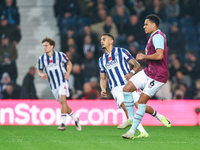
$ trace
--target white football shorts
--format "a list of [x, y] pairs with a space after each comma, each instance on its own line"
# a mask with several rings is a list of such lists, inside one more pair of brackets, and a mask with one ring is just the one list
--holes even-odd
[[[114, 87], [111, 91], [111, 95], [112, 93], [113, 97], [115, 100], [119, 108], [122, 108], [120, 106], [123, 101], [124, 103], [123, 88], [125, 86], [117, 86], [119, 87]], [[142, 90], [138, 89], [140, 90], [135, 91], [131, 94], [133, 94], [134, 103], [138, 101], [141, 93], [139, 92]]]
[[136, 89], [143, 89], [143, 91], [142, 92], [151, 97], [162, 87], [165, 83], [157, 81], [149, 77], [145, 74], [144, 70], [141, 70], [141, 71], [131, 77], [129, 81], [130, 81], [135, 85]]
[[65, 82], [61, 84], [57, 89], [53, 89], [51, 90], [56, 100], [61, 101], [59, 99], [60, 95], [66, 95], [66, 97], [69, 97], [70, 96], [68, 86], [68, 82]]

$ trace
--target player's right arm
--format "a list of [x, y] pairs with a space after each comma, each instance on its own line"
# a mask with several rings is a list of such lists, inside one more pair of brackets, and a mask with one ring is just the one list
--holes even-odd
[[47, 78], [47, 74], [42, 72], [44, 71], [42, 70], [38, 70], [38, 75], [44, 80], [48, 79]]
[[137, 73], [140, 67], [140, 66], [139, 62], [132, 57], [128, 62], [130, 65], [133, 65], [133, 69], [128, 73], [125, 75], [126, 80], [129, 81], [130, 78], [136, 73]]
[[107, 81], [106, 80], [106, 73], [100, 73], [100, 83], [101, 91], [101, 95], [104, 99], [105, 98], [107, 97], [106, 90]]
[[42, 55], [38, 60], [38, 75], [44, 80], [46, 80], [48, 78], [46, 73], [43, 73], [44, 65], [43, 67], [42, 59], [43, 61], [42, 57]]

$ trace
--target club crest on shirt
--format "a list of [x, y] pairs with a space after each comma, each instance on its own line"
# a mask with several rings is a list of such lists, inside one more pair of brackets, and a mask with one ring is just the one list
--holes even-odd
[[115, 53], [115, 56], [118, 56], [118, 53]]

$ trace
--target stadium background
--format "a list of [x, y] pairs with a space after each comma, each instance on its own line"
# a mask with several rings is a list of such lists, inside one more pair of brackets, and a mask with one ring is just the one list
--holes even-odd
[[[0, 150], [8, 150], [12, 149], [19, 150], [33, 150], [40, 149], [44, 150], [65, 149], [94, 149], [98, 150], [107, 149], [111, 150], [132, 149], [176, 150], [181, 149], [186, 150], [199, 149], [200, 145], [199, 139], [200, 107], [199, 63], [200, 29], [200, 0], [177, 0], [180, 7], [179, 15], [167, 20], [165, 11], [170, 0], [143, 0], [145, 7], [138, 8], [133, 6], [141, 5], [141, 0], [136, 3], [137, 0], [124, 0], [127, 7], [130, 11], [130, 15], [144, 11], [143, 17], [150, 13], [154, 12], [160, 16], [162, 20], [160, 28], [165, 32], [168, 38], [169, 54], [169, 65], [171, 77], [166, 87], [159, 92], [149, 103], [162, 114], [169, 118], [172, 122], [172, 128], [169, 129], [161, 125], [159, 121], [147, 114], [142, 122], [151, 138], [143, 139], [125, 140], [120, 137], [128, 130], [117, 130], [116, 125], [120, 123], [125, 119], [121, 109], [118, 109], [113, 99], [103, 99], [98, 97], [98, 83], [99, 81], [97, 65], [89, 66], [97, 69], [97, 76], [87, 80], [92, 82], [85, 85], [87, 90], [91, 83], [97, 91], [84, 95], [83, 92], [83, 81], [79, 80], [83, 78], [83, 73], [80, 69], [81, 64], [84, 59], [76, 55], [76, 60], [79, 65], [75, 65], [74, 71], [72, 75], [76, 76], [76, 83], [80, 83], [77, 89], [77, 84], [71, 87], [74, 94], [73, 100], [68, 100], [69, 104], [73, 107], [74, 111], [80, 118], [84, 126], [82, 132], [77, 132], [73, 125], [75, 123], [67, 116], [67, 128], [65, 132], [57, 132], [56, 127], [60, 122], [60, 105], [54, 99], [47, 82], [42, 80], [36, 74], [33, 80], [36, 88], [37, 95], [39, 99], [34, 100], [30, 99], [6, 99], [2, 100], [2, 81], [1, 79], [0, 93]], [[65, 31], [74, 28], [76, 34], [82, 31], [81, 25], [88, 24], [88, 18], [81, 18], [80, 11], [75, 13], [77, 23], [72, 20], [67, 21], [60, 16], [58, 10], [61, 6], [66, 7], [61, 2], [66, 0], [13, 0], [13, 7], [15, 11], [17, 6], [19, 14], [14, 11], [11, 13], [15, 19], [19, 19], [17, 23], [11, 19], [11, 23], [14, 23], [21, 32], [21, 39], [16, 46], [19, 57], [15, 61], [17, 66], [18, 76], [14, 85], [18, 92], [23, 83], [23, 80], [28, 71], [30, 66], [37, 66], [38, 57], [43, 54], [41, 40], [47, 36], [56, 40], [56, 50], [67, 50], [66, 45], [61, 45], [62, 41], [66, 42]], [[140, 41], [133, 40], [129, 44], [119, 43], [115, 43], [116, 46], [121, 46], [129, 49], [134, 56], [139, 51], [143, 52], [145, 44]], [[82, 35], [76, 39], [80, 47], [72, 42], [70, 48], [77, 48], [79, 54], [83, 54], [83, 44], [80, 44], [84, 36]], [[115, 0], [94, 0], [94, 2], [101, 1], [105, 2], [104, 7], [109, 14], [111, 9], [115, 4]], [[8, 9], [3, 6], [5, 0], [0, 0], [0, 13], [4, 12]], [[5, 31], [0, 25], [0, 32], [1, 40], [5, 39]], [[190, 61], [185, 53], [191, 50], [195, 51], [195, 57], [190, 55]], [[92, 15], [91, 19], [97, 22], [102, 18], [96, 17], [98, 11], [94, 10], [96, 15]], [[8, 56], [1, 53], [3, 48], [1, 44], [0, 51], [0, 60]], [[143, 22], [142, 19], [140, 28], [133, 34], [142, 33], [143, 29], [141, 29]], [[93, 0], [76, 0], [79, 2], [88, 3], [93, 2]], [[103, 19], [105, 16], [105, 10], [99, 11]], [[173, 9], [169, 9], [169, 12], [176, 13], [177, 7]], [[85, 99], [81, 97], [93, 98], [97, 96], [97, 100]], [[97, 39], [96, 48], [101, 53]], [[67, 52], [68, 56], [72, 59], [71, 52]], [[123, 21], [127, 22], [127, 18], [121, 22], [123, 30]], [[118, 39], [123, 41], [125, 38], [122, 36]], [[4, 73], [0, 67], [0, 76]], [[186, 61], [190, 67], [185, 68]], [[124, 32], [115, 31], [118, 35]], [[187, 68], [193, 69], [188, 73]], [[96, 37], [92, 34], [92, 41]], [[179, 73], [183, 71], [184, 77]], [[1, 21], [4, 20], [1, 13]], [[175, 76], [179, 70], [178, 77]], [[81, 6], [87, 6], [82, 3]], [[154, 7], [151, 6], [154, 2]], [[135, 132], [138, 136], [138, 131]], [[100, 3], [100, 10], [102, 6]], [[1, 67], [3, 66], [1, 61]]]
[[[199, 16], [200, 4], [200, 0], [182, 0], [176, 1], [175, 7], [169, 6], [174, 0], [155, 0], [151, 1], [139, 0], [125, 0], [122, 9], [115, 10], [117, 3], [123, 2], [122, 0], [111, 0], [107, 1], [103, 0], [92, 0], [88, 1], [82, 0], [73, 1], [69, 0], [42, 0], [13, 0], [12, 6], [18, 10], [20, 23], [14, 23], [21, 33], [21, 39], [16, 46], [18, 54], [18, 58], [12, 62], [17, 64], [18, 77], [13, 83], [15, 88], [16, 83], [18, 94], [24, 78], [28, 71], [30, 66], [37, 66], [38, 57], [43, 54], [41, 41], [45, 36], [55, 39], [56, 43], [55, 50], [64, 51], [73, 63], [74, 67], [70, 79], [70, 90], [72, 96], [68, 99], [78, 100], [82, 101], [86, 99], [97, 99], [95, 101], [101, 101], [99, 82], [99, 73], [97, 67], [97, 62], [98, 58], [102, 53], [99, 43], [99, 37], [103, 32], [108, 31], [115, 36], [116, 41], [114, 46], [121, 46], [127, 48], [134, 56], [139, 52], [144, 52], [145, 44], [149, 36], [144, 35], [142, 29], [145, 16], [151, 13], [157, 14], [161, 19], [160, 29], [167, 35], [169, 50], [169, 61], [170, 77], [165, 87], [159, 91], [153, 99], [157, 99], [158, 103], [162, 99], [172, 104], [176, 101], [182, 102], [179, 98], [187, 102], [192, 102], [197, 104], [192, 111], [194, 118], [199, 118], [195, 111], [196, 108], [200, 107], [196, 101], [190, 101], [193, 99], [199, 100], [200, 96], [199, 76], [200, 70], [198, 66], [200, 65], [199, 57], [200, 33], [200, 21]], [[34, 78], [34, 82], [38, 98], [42, 100], [49, 99], [54, 99], [49, 87], [48, 81], [43, 81], [36, 73]], [[1, 16], [5, 12], [4, 5], [4, 1], [1, 1]], [[85, 51], [93, 51], [94, 55], [87, 59], [88, 55]], [[132, 34], [136, 38], [133, 40], [125, 39]], [[123, 14], [123, 10], [126, 12], [123, 18], [118, 16], [117, 12]], [[66, 11], [70, 11], [72, 17], [67, 18]], [[135, 27], [137, 30], [130, 33], [125, 29], [134, 29]], [[128, 18], [132, 18], [132, 22], [137, 24], [131, 26]], [[68, 31], [73, 31], [74, 35], [67, 35]], [[108, 101], [113, 97], [109, 93]], [[193, 125], [198, 124], [199, 119], [197, 119]], [[100, 30], [105, 30], [100, 33], [96, 28]], [[77, 51], [73, 55], [73, 49]], [[2, 106], [1, 111], [5, 113]], [[87, 30], [83, 26], [88, 26]], [[6, 34], [2, 30], [1, 34]], [[1, 100], [3, 93], [1, 90]], [[31, 100], [26, 99], [27, 103]], [[144, 65], [145, 61], [140, 63]], [[4, 73], [1, 69], [1, 75]], [[5, 107], [5, 101], [2, 101]], [[111, 18], [107, 17], [111, 14]], [[90, 27], [91, 33], [88, 31]], [[91, 37], [91, 45], [89, 44]], [[4, 57], [3, 53], [0, 57]], [[188, 65], [191, 69], [188, 70]], [[106, 22], [107, 26], [103, 24]], [[92, 89], [88, 91], [85, 89]], [[197, 113], [199, 112], [197, 108]]]

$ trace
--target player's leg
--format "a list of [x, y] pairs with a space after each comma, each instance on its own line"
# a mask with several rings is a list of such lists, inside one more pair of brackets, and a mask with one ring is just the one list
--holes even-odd
[[73, 112], [71, 108], [67, 103], [66, 101], [67, 107], [67, 114], [75, 121], [76, 129], [79, 131], [83, 130], [82, 129], [81, 124], [80, 126], [79, 118], [76, 117]]
[[123, 86], [120, 86], [113, 88], [111, 91], [112, 94], [114, 99], [115, 99], [116, 103], [117, 103], [118, 107], [123, 109], [125, 113], [127, 118], [126, 122], [123, 123], [117, 126], [118, 129], [124, 129], [129, 126], [131, 126], [134, 115], [134, 109], [133, 104], [129, 103], [127, 103], [125, 104], [124, 100], [123, 91], [122, 93]]
[[[133, 107], [134, 105], [134, 101], [135, 101], [132, 94], [134, 93], [132, 92], [137, 90], [136, 89], [141, 88], [142, 88], [144, 83], [146, 82], [140, 79], [144, 78], [145, 80], [145, 76], [144, 72], [141, 71], [139, 72], [135, 75], [131, 77], [131, 78], [124, 87], [123, 89], [124, 103], [129, 114], [129, 112], [128, 107], [129, 109], [131, 105], [131, 108], [133, 108], [135, 107]], [[138, 78], [141, 80], [136, 80], [137, 82], [137, 88], [136, 87], [134, 83], [133, 81], [132, 83], [133, 78]], [[133, 110], [132, 112], [132, 109], [131, 110], [130, 113], [133, 117], [134, 115], [134, 109]]]
[[[153, 108], [149, 105], [146, 105], [146, 111], [144, 112], [148, 113], [154, 117], [155, 117], [167, 127], [169, 127], [167, 128], [171, 127], [171, 123], [170, 120], [167, 119], [167, 118], [160, 114]], [[135, 107], [138, 108], [138, 102], [134, 102], [136, 103], [133, 105], [137, 106]]]
[[[133, 97], [132, 92], [123, 92], [122, 95], [122, 100], [123, 98], [124, 105], [127, 110], [129, 117], [127, 121], [122, 124], [118, 126], [118, 129], [124, 129], [132, 124], [134, 116], [134, 101]], [[129, 86], [129, 82], [125, 85], [126, 87], [128, 83]]]
[[[61, 116], [62, 120], [61, 125], [56, 129], [63, 131], [66, 129], [65, 123], [66, 119], [67, 113], [63, 107], [62, 106], [61, 104]], [[59, 88], [57, 89], [52, 89], [52, 94], [54, 95], [55, 99], [61, 103], [59, 95]]]
[[[140, 123], [137, 129], [139, 130], [140, 134], [140, 135], [135, 138], [144, 138], [149, 137], [149, 135], [144, 128], [141, 123]], [[124, 129], [132, 125], [133, 119], [133, 117], [129, 118], [131, 117], [126, 117], [130, 119], [127, 120], [123, 123], [117, 126], [118, 129]], [[121, 105], [120, 105], [123, 109], [125, 113], [128, 113], [127, 109], [126, 111], [126, 107], [123, 101]], [[133, 110], [134, 113], [134, 106], [132, 106]], [[134, 114], [133, 115], [134, 117]]]
[[[144, 128], [141, 123], [139, 124], [137, 129], [140, 131], [140, 135], [135, 137], [136, 138], [144, 138], [149, 137], [149, 135]], [[137, 91], [132, 92], [132, 93], [134, 100], [134, 105], [137, 104], [140, 97], [141, 91], [139, 88]]]
[[[128, 102], [124, 101], [124, 99], [122, 91], [122, 87], [118, 87], [112, 91], [113, 96], [117, 102], [118, 106], [120, 105], [120, 106], [124, 111], [126, 115], [128, 120], [127, 120], [123, 123], [117, 126], [118, 129], [124, 129], [132, 125], [133, 120], [134, 116], [134, 99], [135, 97], [138, 101], [139, 95], [139, 94], [135, 92], [135, 94], [128, 95], [132, 101], [130, 102]], [[140, 136], [139, 134], [138, 138], [142, 138], [149, 137], [149, 135], [146, 131], [141, 124], [140, 124], [137, 129], [140, 131]]]
[[129, 117], [128, 112], [124, 103], [123, 101], [120, 106], [121, 106], [121, 107], [124, 111], [127, 118], [128, 120]]
[[[147, 81], [143, 91], [141, 95], [140, 96], [138, 103], [138, 110], [136, 111], [136, 115], [134, 116], [134, 120], [131, 128], [126, 134], [122, 135], [123, 138], [127, 138], [130, 139], [134, 137], [134, 134], [137, 128], [143, 117], [146, 110], [146, 104], [149, 99], [165, 84], [160, 82], [159, 82], [152, 79], [148, 77], [147, 76]], [[134, 83], [138, 83], [137, 78], [133, 78], [131, 81]]]
[[139, 102], [138, 105], [138, 110], [137, 110], [135, 115], [134, 118], [133, 123], [130, 130], [125, 134], [122, 135], [123, 138], [130, 139], [134, 138], [134, 136], [135, 132], [139, 125], [144, 115], [146, 108], [146, 104], [148, 100], [150, 97], [147, 95], [143, 93], [140, 96]]
[[59, 125], [58, 130], [64, 131], [66, 128], [65, 124], [67, 115], [67, 111], [66, 96], [65, 95], [61, 95], [60, 94], [59, 99], [61, 106], [61, 116], [62, 122], [60, 126]]
[[[117, 126], [118, 129], [124, 129], [132, 125], [132, 121], [131, 118], [133, 118], [128, 116], [132, 116], [130, 114], [130, 110], [128, 114], [128, 112], [124, 103], [123, 101], [120, 106], [124, 111], [126, 115], [127, 119], [125, 122]], [[133, 111], [134, 111], [134, 110], [133, 109]]]
[[64, 83], [60, 85], [59, 90], [60, 99], [61, 107], [62, 120], [65, 122], [66, 121], [66, 117], [67, 113], [75, 122], [76, 128], [79, 132], [82, 129], [81, 124], [80, 126], [79, 120], [74, 114], [71, 108], [67, 103], [66, 98], [66, 96], [69, 96], [68, 84], [66, 83]]

